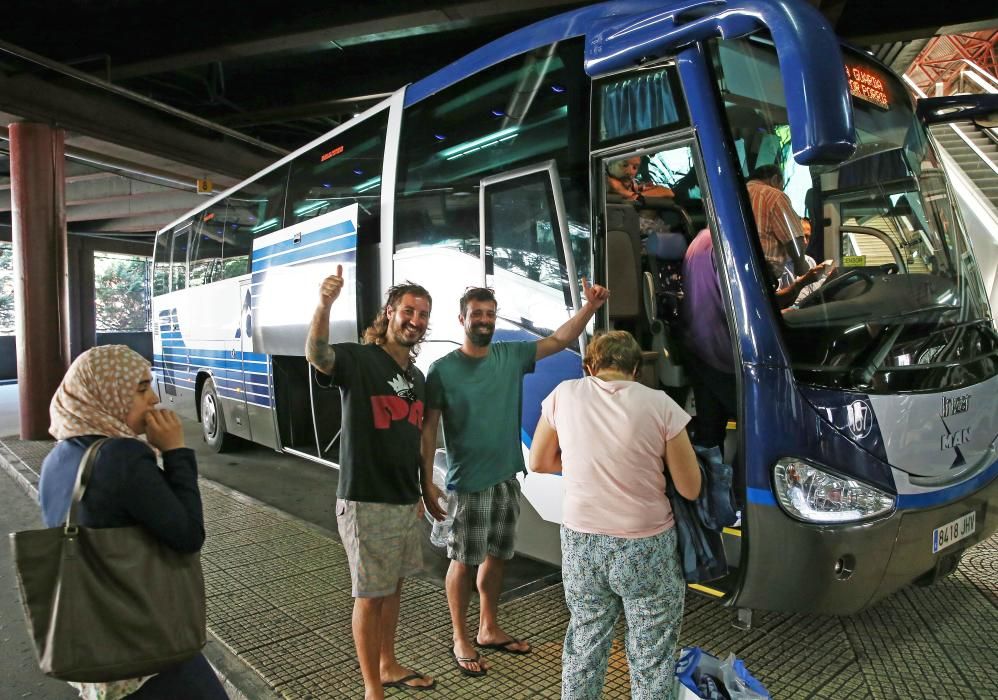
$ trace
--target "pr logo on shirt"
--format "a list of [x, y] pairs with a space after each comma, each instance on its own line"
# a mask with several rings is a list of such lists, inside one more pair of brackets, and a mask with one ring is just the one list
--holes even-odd
[[422, 401], [416, 400], [410, 404], [407, 400], [398, 396], [387, 395], [389, 396], [372, 396], [371, 399], [374, 428], [380, 430], [386, 430], [391, 428], [393, 422], [406, 420], [421, 430], [424, 406]]

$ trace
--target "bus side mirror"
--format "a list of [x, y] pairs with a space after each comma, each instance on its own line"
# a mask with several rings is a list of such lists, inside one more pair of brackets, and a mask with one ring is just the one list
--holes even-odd
[[926, 125], [938, 124], [959, 121], [972, 120], [981, 127], [988, 128], [998, 127], [998, 94], [976, 94], [974, 95], [957, 95], [945, 97], [922, 98], [917, 101], [916, 112], [919, 119]]

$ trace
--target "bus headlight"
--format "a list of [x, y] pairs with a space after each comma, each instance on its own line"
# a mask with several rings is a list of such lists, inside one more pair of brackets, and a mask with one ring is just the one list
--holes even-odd
[[895, 497], [879, 489], [852, 479], [848, 479], [829, 473], [802, 459], [785, 458], [778, 461], [774, 468], [774, 478], [776, 494], [781, 507], [792, 516], [804, 521], [822, 523], [836, 523], [865, 520], [886, 513], [894, 508]]

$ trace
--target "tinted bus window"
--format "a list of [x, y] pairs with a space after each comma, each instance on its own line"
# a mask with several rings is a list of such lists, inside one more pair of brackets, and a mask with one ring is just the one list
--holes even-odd
[[563, 260], [555, 239], [559, 234], [554, 215], [554, 204], [550, 197], [550, 183], [546, 171], [488, 188], [486, 196], [487, 230], [492, 233], [493, 265], [561, 291], [565, 283], [560, 272]]
[[172, 234], [171, 257], [171, 289], [174, 291], [186, 288], [187, 284], [187, 259], [190, 235], [193, 223], [191, 219], [174, 228]]
[[222, 248], [222, 278], [227, 279], [249, 273], [249, 262], [254, 239], [280, 229], [284, 226], [284, 208], [289, 165], [284, 165], [247, 184], [240, 190], [232, 194], [226, 199], [225, 230]]
[[157, 235], [155, 243], [154, 254], [153, 283], [153, 295], [156, 296], [170, 292], [170, 250], [171, 232], [165, 232]]
[[192, 287], [208, 284], [221, 278], [222, 241], [225, 228], [226, 202], [217, 203], [198, 215], [192, 230], [189, 259], [188, 286]]
[[388, 110], [383, 110], [370, 118], [331, 138], [295, 159], [291, 167], [286, 212], [286, 227], [356, 203], [360, 206], [360, 227], [361, 234], [379, 235], [381, 180], [388, 116]]
[[[588, 240], [587, 124], [590, 81], [583, 71], [581, 43], [575, 39], [534, 50], [489, 68], [409, 108], [404, 115], [396, 206], [396, 250], [416, 245], [443, 245], [477, 256], [479, 252], [478, 193], [481, 178], [554, 158], [557, 163], [572, 236]], [[581, 275], [590, 267], [587, 260], [576, 260]], [[588, 245], [579, 245], [579, 251], [588, 251]]]
[[668, 64], [626, 73], [626, 77], [609, 78], [598, 83], [594, 89], [598, 116], [594, 121], [594, 141], [604, 145], [633, 140], [658, 133], [664, 128], [672, 129], [689, 124], [675, 66]]

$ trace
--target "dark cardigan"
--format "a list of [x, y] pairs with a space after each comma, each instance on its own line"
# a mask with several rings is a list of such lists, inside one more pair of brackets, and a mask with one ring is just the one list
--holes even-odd
[[[197, 484], [197, 464], [194, 451], [188, 448], [179, 448], [163, 453], [164, 470], [158, 468], [153, 450], [144, 442], [131, 438], [111, 438], [100, 447], [93, 467], [90, 481], [79, 508], [79, 524], [93, 528], [104, 528], [140, 525], [169, 547], [181, 552], [196, 552], [202, 547], [205, 535], [201, 499]], [[80, 460], [88, 446], [101, 436], [83, 436], [60, 441], [44, 460], [39, 483], [39, 498], [44, 523], [50, 528], [65, 523]]]

